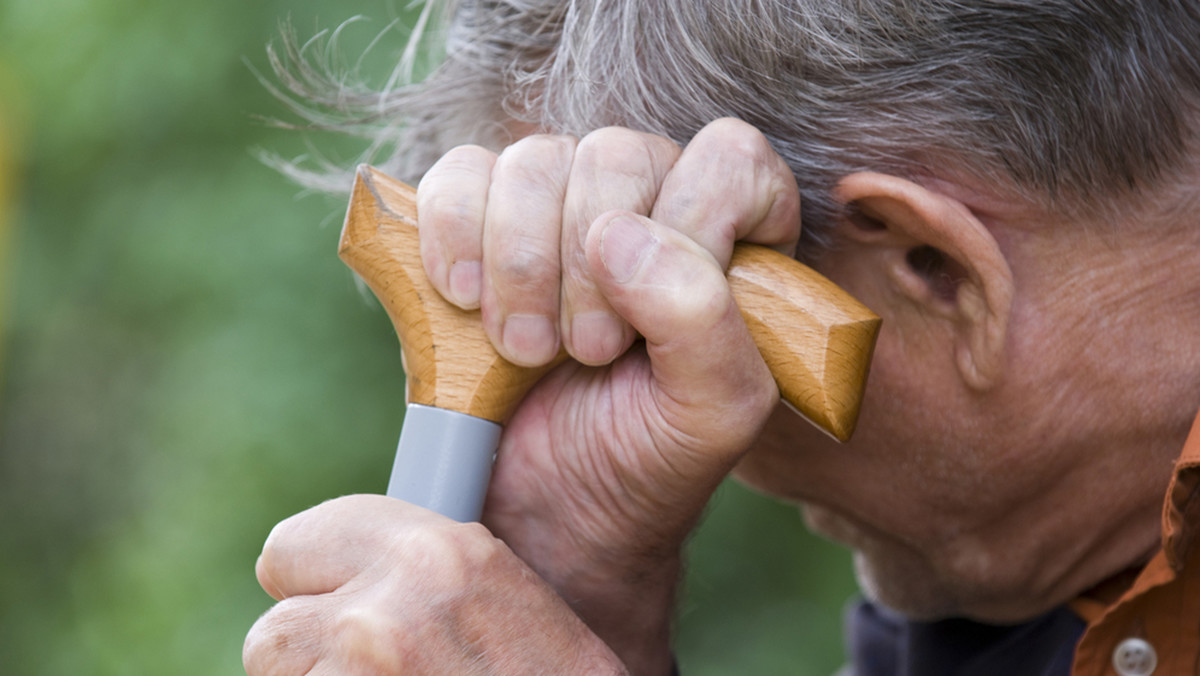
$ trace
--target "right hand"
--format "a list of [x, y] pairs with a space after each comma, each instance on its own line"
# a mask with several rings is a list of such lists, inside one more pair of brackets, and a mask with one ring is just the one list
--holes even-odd
[[[634, 671], [659, 671], [670, 653], [667, 642], [682, 545], [715, 487], [747, 450], [778, 401], [778, 391], [733, 302], [724, 274], [735, 241], [756, 242], [791, 253], [800, 234], [799, 198], [792, 173], [757, 130], [734, 119], [708, 124], [683, 150], [667, 139], [623, 129], [601, 129], [579, 140], [564, 136], [530, 136], [495, 154], [477, 147], [458, 147], [439, 160], [418, 186], [421, 252], [429, 278], [442, 296], [465, 309], [481, 308], [485, 330], [500, 354], [516, 364], [543, 365], [563, 347], [576, 360], [557, 368], [531, 391], [504, 430], [483, 522], [558, 591]], [[631, 349], [639, 333], [646, 344]]]

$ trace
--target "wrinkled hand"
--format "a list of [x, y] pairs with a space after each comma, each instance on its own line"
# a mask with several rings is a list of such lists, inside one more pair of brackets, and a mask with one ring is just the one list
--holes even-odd
[[724, 274], [735, 240], [755, 242], [790, 252], [799, 236], [799, 198], [792, 174], [760, 133], [740, 121], [720, 120], [705, 127], [684, 149], [662, 138], [622, 129], [602, 129], [582, 138], [532, 135], [497, 155], [473, 146], [452, 150], [429, 171], [418, 189], [420, 242], [427, 273], [438, 292], [463, 308], [480, 308], [487, 333], [501, 354], [519, 365], [545, 364], [563, 347], [576, 359], [555, 369], [530, 392], [506, 427], [484, 513], [485, 526], [462, 525], [390, 498], [358, 497], [333, 501], [280, 524], [269, 539], [257, 571], [264, 588], [281, 602], [258, 622], [247, 638], [245, 660], [250, 674], [333, 673], [612, 673], [624, 667], [636, 674], [666, 674], [670, 668], [670, 623], [683, 543], [716, 486], [747, 450], [778, 401], [778, 391], [733, 302]]
[[[715, 487], [747, 449], [777, 402], [777, 389], [734, 304], [723, 273], [736, 240], [766, 244], [790, 253], [799, 237], [799, 197], [792, 174], [758, 131], [733, 119], [708, 124], [683, 150], [667, 139], [622, 129], [602, 129], [582, 138], [532, 135], [496, 155], [474, 146], [455, 149], [436, 164], [419, 185], [418, 208], [422, 256], [431, 282], [446, 298], [464, 308], [480, 307], [486, 331], [499, 352], [511, 361], [531, 366], [548, 362], [562, 346], [577, 360], [552, 372], [527, 397], [506, 427], [484, 516], [485, 523], [562, 595], [635, 672], [662, 673], [669, 660], [669, 627], [681, 547]], [[631, 350], [637, 333], [646, 341]]]
[[279, 603], [256, 623], [245, 641], [244, 664], [249, 676], [317, 675], [574, 674], [627, 674], [617, 658], [540, 578], [480, 524], [461, 524], [418, 507], [383, 496], [354, 496], [331, 501], [279, 523], [270, 535], [256, 569], [260, 583]]

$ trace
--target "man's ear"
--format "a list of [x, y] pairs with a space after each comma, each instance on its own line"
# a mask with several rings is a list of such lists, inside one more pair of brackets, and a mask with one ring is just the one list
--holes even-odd
[[907, 180], [879, 173], [859, 172], [841, 179], [835, 194], [848, 207], [850, 216], [841, 228], [850, 240], [882, 257], [881, 273], [887, 276], [885, 288], [930, 321], [948, 322], [953, 333], [956, 366], [965, 384], [975, 390], [986, 390], [997, 384], [1003, 376], [1006, 344], [1014, 287], [1011, 270], [993, 235], [962, 202]]

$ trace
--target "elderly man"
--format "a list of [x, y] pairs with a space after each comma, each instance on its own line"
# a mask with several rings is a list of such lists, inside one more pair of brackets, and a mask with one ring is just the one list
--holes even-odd
[[[422, 257], [436, 289], [462, 308], [480, 308], [495, 348], [516, 364], [544, 364], [563, 346], [573, 357], [532, 390], [505, 431], [482, 526], [457, 524], [400, 501], [365, 495], [334, 500], [279, 524], [268, 540], [256, 572], [265, 589], [281, 602], [254, 626], [244, 656], [249, 673], [670, 673], [672, 612], [682, 545], [714, 487], [727, 474], [803, 507], [812, 529], [851, 546], [866, 602], [852, 612], [848, 674], [1186, 674], [1200, 665], [1200, 556], [1193, 544], [1200, 505], [1200, 429], [1189, 433], [1200, 407], [1200, 7], [1191, 0], [957, 0], [678, 0], [543, 2], [464, 2], [452, 11], [445, 63], [427, 82], [388, 93], [384, 117], [407, 119], [392, 172], [413, 176], [432, 163], [419, 188]], [[884, 318], [857, 435], [841, 447], [785, 409], [732, 301], [721, 271], [738, 239], [794, 251]]]

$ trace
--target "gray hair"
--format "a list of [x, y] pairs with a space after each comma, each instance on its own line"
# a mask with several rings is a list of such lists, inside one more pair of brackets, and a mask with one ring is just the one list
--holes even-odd
[[[620, 125], [668, 136], [682, 144], [713, 118], [734, 115], [761, 129], [795, 173], [802, 192], [807, 238], [820, 242], [822, 227], [840, 212], [829, 191], [841, 175], [866, 169], [916, 176], [962, 171], [1042, 205], [1077, 214], [1105, 215], [1130, 198], [1155, 188], [1183, 169], [1195, 149], [1200, 98], [1200, 2], [1187, 0], [460, 0], [445, 5], [445, 31], [433, 36], [444, 50], [444, 61], [420, 84], [397, 78], [380, 92], [349, 84], [309, 60], [292, 39], [271, 59], [284, 86], [309, 105], [297, 107], [315, 127], [340, 129], [371, 138], [386, 170], [412, 181], [451, 146], [471, 142], [498, 149], [510, 142], [515, 121], [549, 132], [581, 135], [603, 126]], [[411, 68], [412, 47], [401, 69]]]

